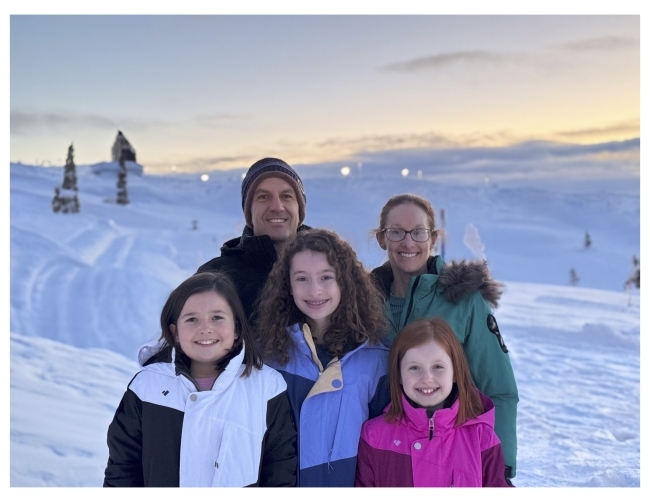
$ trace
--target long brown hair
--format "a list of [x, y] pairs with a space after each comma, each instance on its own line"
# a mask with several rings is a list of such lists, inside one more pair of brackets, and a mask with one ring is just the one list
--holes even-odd
[[484, 410], [478, 391], [473, 382], [463, 348], [452, 329], [446, 321], [439, 317], [431, 317], [417, 320], [409, 324], [400, 331], [394, 340], [389, 353], [389, 377], [391, 401], [391, 406], [386, 417], [387, 421], [400, 420], [404, 414], [402, 399], [403, 390], [401, 385], [400, 366], [402, 359], [407, 351], [412, 348], [421, 346], [431, 341], [438, 343], [451, 358], [455, 382], [452, 390], [450, 403], [445, 401], [445, 405], [452, 405], [454, 393], [459, 402], [459, 409], [455, 424], [460, 425], [468, 420], [481, 414]]
[[176, 325], [182, 310], [188, 298], [193, 295], [210, 291], [217, 293], [226, 301], [233, 313], [236, 334], [239, 335], [234, 341], [232, 348], [224, 357], [215, 363], [216, 370], [222, 371], [233, 357], [240, 353], [244, 345], [246, 346], [243, 362], [246, 367], [241, 377], [249, 377], [253, 368], [262, 369], [262, 363], [261, 355], [255, 344], [254, 335], [244, 312], [243, 307], [232, 280], [223, 272], [207, 272], [197, 273], [184, 281], [170, 294], [162, 310], [160, 318], [161, 332], [160, 340], [165, 340], [165, 346], [174, 347], [182, 354], [180, 345], [171, 331], [170, 324]]
[[298, 233], [293, 241], [287, 244], [274, 266], [260, 294], [254, 320], [260, 346], [265, 357], [271, 357], [283, 364], [288, 361], [290, 348], [293, 342], [286, 328], [298, 322], [305, 322], [305, 316], [297, 307], [291, 294], [290, 269], [292, 260], [297, 253], [307, 250], [324, 254], [329, 264], [335, 269], [337, 283], [341, 291], [341, 301], [330, 317], [330, 323], [323, 337], [324, 344], [330, 353], [340, 357], [350, 350], [351, 346], [357, 346], [367, 340], [377, 344], [385, 332], [386, 323], [382, 309], [382, 300], [370, 277], [350, 245], [333, 232], [323, 229], [310, 229]]

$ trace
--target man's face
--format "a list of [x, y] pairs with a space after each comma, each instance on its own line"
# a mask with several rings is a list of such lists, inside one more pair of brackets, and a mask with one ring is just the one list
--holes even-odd
[[294, 190], [290, 184], [281, 178], [271, 177], [261, 181], [254, 191], [251, 207], [251, 218], [253, 226], [253, 232], [255, 236], [268, 235], [276, 243], [281, 243], [296, 234], [299, 221], [299, 205]]

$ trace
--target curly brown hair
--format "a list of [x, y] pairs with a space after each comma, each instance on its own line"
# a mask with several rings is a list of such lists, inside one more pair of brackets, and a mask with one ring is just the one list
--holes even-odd
[[260, 294], [254, 319], [259, 345], [264, 356], [273, 358], [284, 365], [289, 359], [289, 351], [293, 343], [287, 328], [298, 322], [305, 322], [305, 316], [297, 307], [291, 294], [290, 269], [293, 257], [299, 252], [308, 250], [325, 254], [328, 262], [335, 270], [337, 282], [341, 291], [341, 301], [330, 317], [330, 323], [323, 337], [323, 344], [332, 355], [340, 357], [352, 349], [367, 340], [372, 343], [378, 343], [384, 334], [386, 323], [382, 308], [382, 299], [372, 282], [369, 274], [350, 245], [333, 232], [323, 229], [310, 229], [298, 233], [294, 240], [287, 245], [276, 262]]

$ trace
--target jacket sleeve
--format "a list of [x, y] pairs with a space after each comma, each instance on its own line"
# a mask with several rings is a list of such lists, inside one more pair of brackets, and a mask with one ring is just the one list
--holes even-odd
[[[505, 344], [499, 332], [490, 308], [479, 292], [475, 292], [469, 299], [471, 304], [466, 326], [464, 349], [474, 382], [481, 392], [491, 398], [495, 405], [495, 431], [502, 444], [503, 452], [506, 468], [510, 467], [510, 474], [513, 478], [516, 473], [516, 456], [517, 450], [516, 427], [518, 392], [510, 360]], [[492, 332], [488, 326], [492, 327]]]
[[269, 400], [267, 411], [267, 430], [264, 438], [260, 471], [259, 486], [267, 487], [282, 486], [296, 486], [297, 455], [296, 450], [296, 431], [292, 421], [290, 407], [286, 390]]
[[504, 473], [505, 468], [502, 449], [500, 444], [496, 444], [491, 447], [482, 451], [482, 487], [513, 487], [507, 481]]
[[105, 487], [144, 487], [144, 480], [142, 462], [142, 445], [141, 422], [142, 402], [129, 388], [124, 395], [108, 428], [107, 439], [109, 454], [103, 485]]
[[360, 438], [357, 456], [357, 462], [354, 486], [357, 487], [376, 487], [373, 465], [372, 461], [373, 455], [372, 449], [364, 437], [365, 435], [365, 427], [364, 427]]

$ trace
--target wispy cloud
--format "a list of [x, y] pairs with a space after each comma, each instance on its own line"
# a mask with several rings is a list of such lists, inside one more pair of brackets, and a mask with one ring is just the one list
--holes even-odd
[[506, 63], [519, 63], [526, 60], [527, 56], [523, 54], [491, 52], [485, 51], [464, 51], [460, 52], [452, 52], [444, 53], [397, 62], [382, 66], [378, 68], [381, 71], [406, 73], [443, 68], [461, 63], [472, 64], [483, 64], [500, 65]]
[[341, 138], [333, 137], [315, 144], [315, 148], [326, 150], [370, 151], [387, 150], [401, 148], [434, 147], [440, 148], [456, 146], [457, 142], [438, 133], [430, 132], [431, 133], [417, 134], [395, 135], [390, 134], [380, 135], [368, 135], [359, 137], [347, 138]]
[[368, 135], [356, 137], [332, 137], [312, 145], [318, 152], [336, 152], [348, 154], [356, 154], [362, 152], [378, 152], [390, 150], [406, 149], [431, 148], [439, 149], [481, 146], [492, 146], [510, 144], [521, 141], [521, 137], [517, 137], [506, 131], [495, 132], [490, 134], [472, 133], [451, 136], [432, 131], [418, 134], [388, 134]]
[[[532, 52], [528, 53], [515, 53], [476, 50], [470, 51], [446, 52], [392, 63], [378, 67], [379, 71], [389, 72], [408, 73], [430, 70], [437, 70], [461, 64], [470, 65], [490, 65], [494, 66], [506, 64], [537, 63], [547, 62], [549, 54]], [[639, 48], [640, 42], [638, 38], [631, 37], [604, 36], [574, 41], [562, 44], [548, 46], [547, 49], [575, 54], [579, 53], [610, 52]]]
[[638, 120], [632, 120], [624, 122], [618, 123], [603, 127], [597, 128], [582, 129], [578, 130], [562, 131], [556, 134], [560, 137], [573, 138], [595, 136], [600, 136], [610, 134], [615, 134], [626, 133], [631, 136], [638, 136], [640, 131], [640, 124]]
[[200, 115], [195, 118], [196, 123], [201, 127], [214, 128], [230, 127], [233, 123], [247, 120], [251, 118], [250, 115], [226, 113], [214, 113], [216, 114]]
[[128, 129], [140, 131], [157, 127], [165, 127], [169, 125], [166, 121], [155, 120], [145, 121], [128, 118], [111, 118], [93, 114], [79, 115], [58, 113], [10, 111], [10, 135], [26, 135], [43, 129], [48, 130], [60, 130], [74, 128], [88, 128], [102, 130]]
[[473, 175], [481, 179], [483, 173], [489, 171], [494, 178], [498, 177], [511, 178], [531, 175], [568, 177], [583, 176], [639, 176], [640, 163], [639, 159], [640, 141], [638, 137], [630, 140], [584, 145], [555, 143], [546, 141], [530, 141], [509, 146], [495, 147], [488, 147], [429, 149], [425, 148], [359, 153], [353, 157], [355, 161], [362, 161], [364, 166], [407, 167], [412, 170], [421, 169], [425, 172], [443, 176], [462, 176]]
[[558, 45], [552, 46], [552, 48], [574, 52], [592, 52], [615, 51], [639, 48], [640, 42], [638, 38], [630, 37], [605, 36], [595, 38], [585, 39]]
[[151, 162], [147, 163], [147, 168], [156, 171], [168, 171], [171, 165], [175, 165], [178, 171], [183, 172], [194, 172], [237, 167], [244, 166], [248, 167], [252, 162], [250, 156], [224, 156], [222, 157], [200, 157], [184, 160], [180, 162], [164, 161], [166, 162]]
[[98, 129], [117, 128], [111, 119], [94, 115], [76, 116], [53, 113], [30, 113], [10, 111], [10, 132], [12, 135], [17, 134], [24, 134], [38, 128], [55, 129], [60, 129], [74, 127], [88, 127]]

